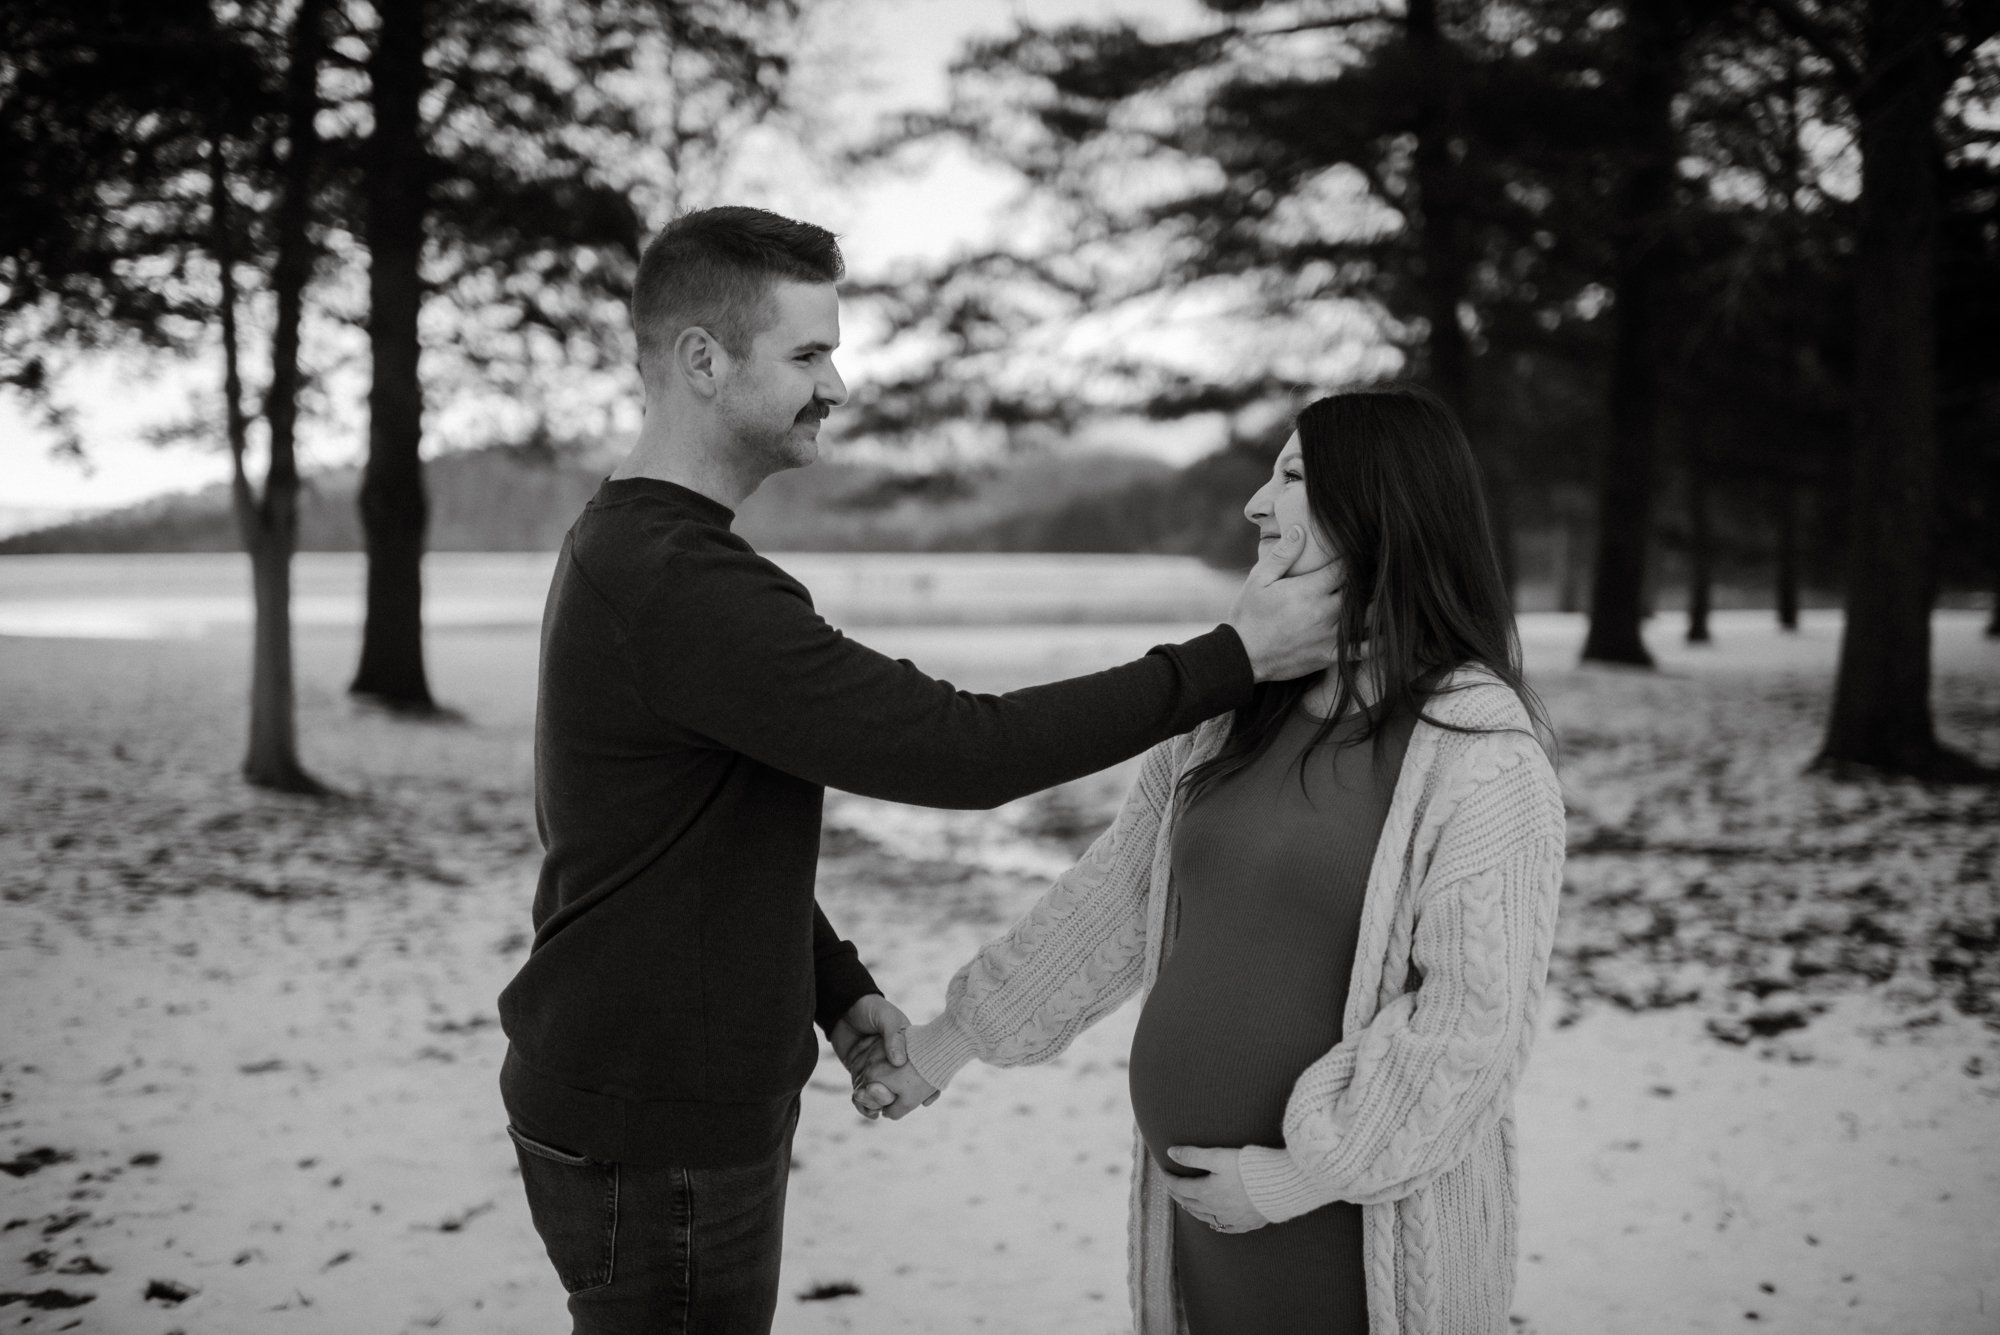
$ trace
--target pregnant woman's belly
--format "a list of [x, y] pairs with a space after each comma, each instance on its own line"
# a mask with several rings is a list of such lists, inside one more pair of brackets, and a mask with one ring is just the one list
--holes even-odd
[[1193, 800], [1177, 818], [1170, 848], [1172, 882], [1179, 905], [1180, 926], [1140, 1016], [1131, 1056], [1129, 1085], [1138, 1126], [1156, 1161], [1169, 1173], [1182, 1171], [1164, 1156], [1167, 1146], [1283, 1146], [1283, 1111], [1295, 1080], [1339, 1041], [1369, 871], [1409, 732], [1408, 723], [1391, 723], [1379, 749], [1366, 744], [1309, 749], [1318, 723], [1295, 712], [1264, 752]]
[[1135, 1032], [1129, 1070], [1131, 1097], [1139, 1130], [1156, 1162], [1168, 1173], [1187, 1172], [1165, 1156], [1170, 1145], [1229, 1147], [1248, 1145], [1282, 1146], [1285, 1105], [1297, 1076], [1338, 1042], [1348, 968], [1296, 933], [1259, 941], [1260, 932], [1190, 931], [1184, 922], [1179, 946], [1163, 968], [1147, 999]]

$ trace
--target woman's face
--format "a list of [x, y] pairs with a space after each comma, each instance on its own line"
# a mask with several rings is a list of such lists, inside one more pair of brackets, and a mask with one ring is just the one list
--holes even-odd
[[1271, 478], [1248, 500], [1243, 513], [1259, 530], [1258, 550], [1260, 558], [1286, 530], [1296, 525], [1305, 532], [1305, 548], [1289, 570], [1295, 575], [1317, 570], [1333, 563], [1330, 546], [1318, 531], [1312, 518], [1306, 492], [1303, 457], [1296, 430], [1287, 440], [1274, 463]]

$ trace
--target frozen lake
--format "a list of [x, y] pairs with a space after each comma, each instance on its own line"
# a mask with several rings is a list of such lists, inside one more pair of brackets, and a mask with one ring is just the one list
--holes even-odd
[[[882, 650], [978, 689], [1004, 689], [1119, 663], [1154, 644], [1184, 639], [1224, 620], [1241, 578], [1190, 558], [1146, 555], [979, 553], [773, 553], [771, 558], [808, 585], [822, 614]], [[247, 559], [236, 553], [0, 556], [0, 636], [61, 639], [192, 640], [245, 635], [252, 615]], [[425, 622], [432, 635], [477, 632], [532, 637], [540, 621], [554, 557], [551, 553], [438, 553], [427, 557]], [[1842, 624], [1838, 610], [1808, 610], [1797, 636], [1773, 635], [1769, 611], [1730, 609], [1713, 614], [1714, 648], [1685, 646], [1683, 614], [1667, 609], [1649, 624], [1647, 640], [1668, 671], [1830, 667]], [[301, 641], [348, 640], [360, 631], [364, 566], [359, 553], [314, 553], [295, 558], [293, 616]], [[1578, 614], [1529, 612], [1517, 619], [1528, 668], [1537, 675], [1575, 663], [1586, 620]], [[1991, 663], [1991, 643], [1980, 639], [1983, 611], [1940, 610], [1934, 651], [1939, 668]]]
[[[839, 624], [861, 626], [1212, 622], [1224, 616], [1240, 580], [1190, 558], [1163, 556], [942, 553], [777, 553], [771, 558], [809, 586], [822, 613]], [[251, 614], [248, 560], [233, 552], [173, 554], [17, 556], [0, 558], [0, 635], [95, 638], [181, 638], [246, 627]], [[426, 559], [426, 617], [431, 628], [538, 626], [555, 556], [549, 553], [436, 553]], [[300, 628], [358, 626], [362, 615], [363, 561], [359, 553], [302, 553], [295, 561], [293, 619]]]

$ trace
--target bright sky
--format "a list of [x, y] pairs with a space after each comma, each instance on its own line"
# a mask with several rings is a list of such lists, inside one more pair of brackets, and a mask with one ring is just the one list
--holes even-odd
[[[118, 362], [85, 367], [66, 382], [66, 399], [76, 408], [91, 460], [88, 471], [50, 456], [51, 438], [8, 397], [0, 395], [0, 530], [222, 481], [228, 472], [224, 456], [190, 447], [155, 447], [142, 438], [147, 427], [185, 415], [191, 391], [204, 391], [218, 372], [204, 362], [150, 369]], [[948, 63], [968, 39], [1010, 31], [1019, 19], [1042, 22], [1128, 17], [1151, 27], [1189, 23], [1199, 11], [1191, 0], [824, 0], [803, 77], [826, 114], [842, 125], [864, 126], [887, 111], [943, 105]], [[825, 223], [841, 233], [851, 270], [867, 273], [896, 258], [938, 256], [978, 241], [1009, 192], [1003, 179], [964, 160], [947, 157], [911, 179], [794, 183], [771, 181], [767, 204]], [[306, 466], [325, 466], [357, 458], [362, 415], [354, 413], [332, 430], [305, 428], [300, 448]]]

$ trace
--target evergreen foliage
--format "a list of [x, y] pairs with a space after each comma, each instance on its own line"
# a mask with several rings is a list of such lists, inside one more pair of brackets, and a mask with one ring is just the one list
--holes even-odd
[[[881, 429], [907, 434], [985, 394], [1025, 411], [1223, 411], [1252, 424], [1281, 420], [1309, 396], [1382, 369], [1341, 363], [1342, 320], [1358, 320], [1401, 352], [1400, 372], [1431, 382], [1469, 423], [1501, 526], [1538, 545], [1592, 545], [1586, 658], [1647, 664], [1641, 626], [1658, 597], [1661, 538], [1690, 591], [1691, 638], [1704, 639], [1718, 569], [1749, 545], [1774, 569], [1780, 621], [1795, 626], [1803, 573], [1845, 551], [1849, 605], [1894, 566], [1905, 628], [1857, 632], [1908, 665], [1928, 663], [1917, 628], [1941, 579], [2000, 564], [2000, 543], [1978, 531], [1995, 510], [1994, 393], [2000, 338], [1992, 325], [1994, 105], [2000, 7], [1983, 0], [1853, 3], [1753, 0], [1498, 3], [1208, 0], [1205, 23], [1165, 36], [1125, 23], [1022, 28], [963, 54], [947, 112], [908, 119], [876, 151], [949, 138], [1020, 174], [1030, 206], [1011, 246], [899, 277], [876, 293], [893, 322], [937, 354], [863, 405]], [[1048, 318], [1099, 318], [1117, 308], [1184, 314], [1187, 351], [1109, 342], [1034, 379], [1005, 366], [1010, 352]], [[1932, 49], [1945, 80], [1928, 86], [1927, 137], [1869, 157], [1882, 79]], [[1877, 349], [1929, 347], [1941, 443], [1886, 449], [1875, 423], [1928, 421], [1927, 403], [1872, 377]], [[1874, 303], [1888, 260], [1868, 222], [1928, 215], [1940, 218], [1896, 309]], [[1896, 495], [1907, 498], [1890, 528], [1919, 535], [1905, 552], [1859, 561], [1854, 539]], [[1931, 773], [1921, 743], [1875, 746], [1867, 763]], [[1890, 179], [1885, 164], [1936, 160], [1933, 186]], [[1866, 692], [1922, 698], [1927, 667]], [[1275, 354], [1246, 329], [1285, 329], [1294, 345]], [[1886, 730], [1928, 734], [1927, 710]], [[1912, 297], [1949, 273], [1933, 310]]]

